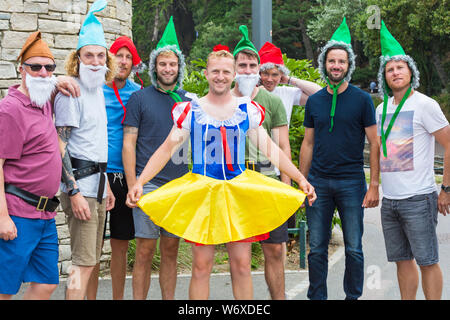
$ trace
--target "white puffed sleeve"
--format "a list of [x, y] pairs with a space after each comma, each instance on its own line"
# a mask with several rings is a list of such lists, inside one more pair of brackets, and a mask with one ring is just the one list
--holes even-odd
[[183, 128], [187, 130], [190, 130], [191, 124], [191, 118], [192, 110], [191, 103], [189, 102], [177, 102], [179, 103], [175, 103], [172, 109], [172, 118], [174, 122], [174, 123], [179, 129]]
[[247, 110], [249, 118], [250, 125], [250, 129], [253, 129], [258, 127], [263, 123], [265, 116], [265, 108], [256, 102], [255, 101], [251, 101], [247, 106]]

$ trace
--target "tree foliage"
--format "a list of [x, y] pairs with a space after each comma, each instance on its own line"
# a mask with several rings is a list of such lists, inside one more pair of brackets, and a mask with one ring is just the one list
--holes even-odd
[[[320, 49], [330, 37], [345, 16], [349, 25], [352, 37], [352, 45], [357, 57], [357, 68], [351, 81], [364, 87], [371, 81], [375, 79], [378, 69], [380, 51], [379, 36], [379, 29], [370, 28], [368, 24], [374, 13], [367, 9], [375, 6], [391, 32], [403, 46], [406, 52], [416, 60], [421, 74], [421, 90], [428, 94], [439, 94], [441, 90], [447, 86], [450, 67], [449, 43], [450, 27], [449, 0], [284, 0], [272, 0], [273, 5], [272, 10], [272, 42], [281, 48], [282, 52], [295, 59], [307, 58], [312, 61], [312, 66], [316, 66], [316, 60]], [[143, 60], [147, 63], [149, 54], [160, 38], [170, 16], [174, 17], [180, 44], [188, 62], [206, 58], [214, 45], [221, 43], [229, 46], [232, 50], [241, 37], [237, 27], [241, 24], [247, 24], [251, 35], [251, 0], [133, 0], [133, 33], [135, 42]]]

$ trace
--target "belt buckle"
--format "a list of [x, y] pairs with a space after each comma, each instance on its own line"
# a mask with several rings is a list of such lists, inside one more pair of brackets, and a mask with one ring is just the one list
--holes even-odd
[[[246, 168], [250, 169], [251, 170], [255, 171], [255, 161], [251, 160], [246, 160]], [[249, 164], [252, 166], [251, 168], [249, 165]]]
[[[39, 200], [37, 207], [36, 205], [36, 210], [42, 212], [45, 210], [48, 200], [48, 197], [44, 196], [41, 196]], [[41, 204], [44, 200], [45, 201], [42, 207], [41, 209]]]

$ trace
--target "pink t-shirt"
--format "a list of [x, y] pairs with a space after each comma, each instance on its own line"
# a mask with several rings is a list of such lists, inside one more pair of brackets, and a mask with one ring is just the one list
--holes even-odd
[[[29, 98], [18, 90], [18, 84], [9, 88], [8, 94], [0, 103], [0, 159], [6, 159], [3, 168], [5, 183], [9, 183], [39, 196], [46, 196], [50, 199], [54, 197], [58, 190], [60, 184], [62, 167], [57, 135], [53, 120], [52, 106], [49, 102], [42, 108], [33, 105]], [[35, 219], [52, 219], [57, 212], [41, 212], [21, 199], [13, 195], [6, 193], [6, 199], [9, 215]]]

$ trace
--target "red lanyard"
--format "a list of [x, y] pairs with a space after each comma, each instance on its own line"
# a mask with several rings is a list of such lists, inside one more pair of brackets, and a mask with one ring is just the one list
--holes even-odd
[[126, 112], [126, 108], [123, 103], [120, 97], [120, 95], [117, 87], [114, 81], [112, 82], [114, 91], [116, 96], [118, 100], [122, 106], [124, 111], [124, 115], [122, 120], [121, 122], [123, 125], [124, 119], [125, 121]]

